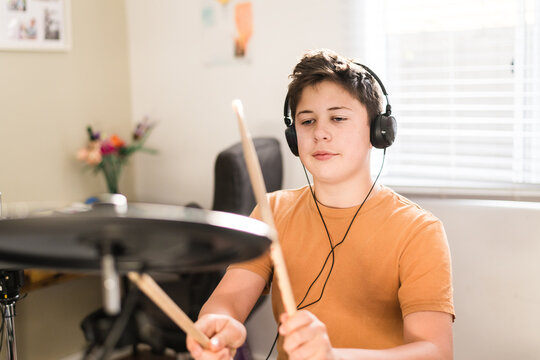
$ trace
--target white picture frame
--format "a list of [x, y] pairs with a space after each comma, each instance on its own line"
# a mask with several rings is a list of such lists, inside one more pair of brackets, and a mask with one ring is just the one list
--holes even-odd
[[71, 40], [70, 36], [71, 26], [70, 0], [0, 0], [0, 51], [68, 51], [71, 47]]

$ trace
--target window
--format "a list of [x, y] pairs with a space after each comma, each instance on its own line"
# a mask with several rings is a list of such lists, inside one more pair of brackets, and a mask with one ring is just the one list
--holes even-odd
[[[431, 193], [447, 195], [485, 196], [524, 199], [540, 198], [540, 0], [468, 0], [464, 1], [384, 0], [380, 25], [365, 36], [382, 31], [382, 46], [384, 58], [372, 67], [377, 73], [383, 64], [382, 77], [390, 96], [390, 102], [398, 123], [398, 134], [395, 144], [388, 149], [383, 182], [405, 193]], [[380, 161], [373, 159], [372, 164], [374, 170], [378, 168]]]

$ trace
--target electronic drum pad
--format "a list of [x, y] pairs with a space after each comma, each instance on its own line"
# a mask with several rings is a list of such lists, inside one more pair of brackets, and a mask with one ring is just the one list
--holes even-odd
[[100, 204], [87, 210], [68, 214], [54, 212], [45, 216], [34, 216], [0, 220], [0, 262], [3, 268], [43, 268], [63, 270], [100, 271], [102, 255], [113, 254], [117, 271], [121, 273], [132, 271], [183, 272], [205, 271], [221, 269], [232, 263], [254, 258], [262, 254], [270, 245], [269, 233], [271, 229], [263, 222], [242, 215], [177, 206], [130, 203], [120, 210], [112, 204]]

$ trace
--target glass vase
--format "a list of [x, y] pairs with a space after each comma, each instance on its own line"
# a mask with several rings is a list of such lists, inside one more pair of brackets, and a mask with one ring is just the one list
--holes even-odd
[[108, 192], [114, 194], [119, 194], [119, 188], [118, 183], [122, 168], [122, 162], [117, 156], [113, 155], [103, 155], [102, 171], [106, 181]]

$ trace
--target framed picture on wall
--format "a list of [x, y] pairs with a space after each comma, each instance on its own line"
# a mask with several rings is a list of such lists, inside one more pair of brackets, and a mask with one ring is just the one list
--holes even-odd
[[0, 0], [0, 50], [61, 51], [68, 51], [71, 45], [70, 36], [70, 0]]

